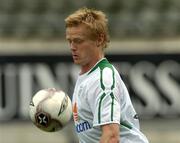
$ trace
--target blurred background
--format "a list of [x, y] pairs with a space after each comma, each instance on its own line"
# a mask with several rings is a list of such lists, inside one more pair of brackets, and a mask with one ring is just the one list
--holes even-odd
[[180, 43], [180, 0], [81, 0], [0, 0], [0, 143], [77, 143], [77, 139], [72, 120], [65, 129], [55, 133], [47, 133], [40, 130], [33, 125], [29, 118], [28, 113], [29, 103], [34, 93], [43, 88], [54, 87], [65, 90], [71, 98], [78, 71], [78, 67], [73, 65], [68, 46], [65, 40], [65, 29], [64, 18], [78, 8], [86, 6], [90, 8], [96, 8], [103, 11], [107, 14], [109, 21], [109, 29], [111, 38], [111, 42], [107, 51], [107, 57], [118, 69], [130, 93], [133, 104], [140, 117], [141, 130], [147, 137], [151, 143], [180, 143]]

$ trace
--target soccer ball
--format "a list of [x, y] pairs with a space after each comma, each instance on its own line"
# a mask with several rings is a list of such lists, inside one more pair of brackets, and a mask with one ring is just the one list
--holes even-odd
[[63, 128], [70, 120], [72, 115], [72, 106], [71, 101], [69, 97], [66, 93], [61, 90], [57, 90], [54, 88], [51, 88], [47, 89], [43, 89], [37, 92], [33, 97], [31, 103], [30, 101], [29, 110], [30, 118], [35, 125], [40, 129], [44, 131], [50, 132], [54, 132], [59, 130]]

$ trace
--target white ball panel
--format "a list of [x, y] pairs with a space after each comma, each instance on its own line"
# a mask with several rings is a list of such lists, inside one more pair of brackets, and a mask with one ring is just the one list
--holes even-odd
[[41, 90], [39, 91], [34, 95], [33, 100], [32, 100], [35, 106], [39, 104], [39, 102], [40, 102], [48, 96], [48, 91], [46, 90]]

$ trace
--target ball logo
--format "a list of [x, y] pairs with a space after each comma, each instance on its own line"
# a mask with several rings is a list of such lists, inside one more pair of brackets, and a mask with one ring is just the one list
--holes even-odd
[[65, 111], [68, 105], [68, 95], [65, 95], [65, 96], [62, 102], [59, 113], [58, 112], [58, 116]]
[[49, 125], [50, 119], [49, 115], [45, 113], [41, 112], [37, 113], [35, 117], [36, 121], [36, 122], [39, 126], [46, 127]]

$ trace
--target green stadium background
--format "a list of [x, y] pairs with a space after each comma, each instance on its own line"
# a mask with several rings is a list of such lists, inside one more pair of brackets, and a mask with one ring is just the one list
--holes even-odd
[[151, 143], [180, 143], [180, 43], [180, 0], [0, 0], [0, 143], [78, 143], [72, 120], [63, 130], [53, 133], [47, 133], [40, 130], [33, 125], [28, 116], [28, 105], [33, 94], [42, 88], [53, 87], [63, 89], [71, 97], [78, 67], [72, 64], [69, 48], [65, 40], [65, 31], [64, 18], [73, 11], [81, 7], [85, 6], [102, 10], [106, 13], [109, 19], [109, 28], [111, 40], [109, 47], [106, 52], [108, 58], [118, 69], [129, 90], [134, 105], [140, 117], [141, 128]]

